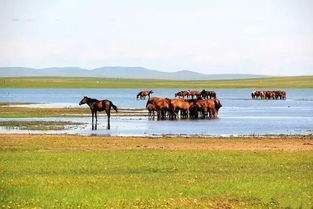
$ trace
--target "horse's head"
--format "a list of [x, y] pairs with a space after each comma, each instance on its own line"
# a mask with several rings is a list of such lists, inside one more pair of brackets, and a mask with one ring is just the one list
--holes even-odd
[[79, 105], [86, 104], [89, 98], [87, 96], [83, 96], [85, 97], [79, 102]]
[[150, 90], [150, 94], [154, 93], [153, 90]]

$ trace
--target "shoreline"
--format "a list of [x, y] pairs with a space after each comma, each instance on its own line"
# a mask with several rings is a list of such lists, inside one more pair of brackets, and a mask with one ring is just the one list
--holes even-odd
[[[6, 136], [10, 135], [23, 136], [33, 136], [31, 135], [38, 136], [66, 136], [89, 137], [110, 137], [115, 138], [113, 137], [128, 138], [149, 138], [158, 139], [162, 138], [173, 139], [177, 138], [188, 139], [241, 139], [239, 138], [248, 139], [305, 139], [313, 139], [313, 134], [293, 134], [295, 135], [289, 134], [271, 134], [255, 135], [251, 134], [245, 135], [215, 135], [193, 134], [167, 134], [133, 135], [118, 135], [95, 133], [90, 134], [60, 133], [35, 133], [37, 132], [29, 133], [31, 132], [25, 133], [0, 133], [0, 138], [2, 135]], [[31, 130], [23, 130], [26, 131], [33, 131]], [[57, 131], [56, 129], [51, 131]], [[34, 130], [37, 131], [42, 131], [40, 130]], [[48, 131], [50, 130], [45, 130]]]
[[300, 135], [294, 136], [288, 136], [246, 137], [231, 137], [227, 138], [223, 137], [198, 138], [194, 137], [190, 137], [186, 138], [182, 137], [147, 137], [125, 136], [89, 136], [67, 135], [53, 135], [31, 134], [0, 134], [0, 148], [5, 149], [12, 148], [23, 149], [23, 146], [30, 146], [36, 149], [43, 150], [58, 151], [62, 150], [77, 151], [88, 151], [131, 150], [155, 150], [178, 151], [286, 151], [290, 152], [305, 151], [313, 151], [313, 136], [304, 136]]

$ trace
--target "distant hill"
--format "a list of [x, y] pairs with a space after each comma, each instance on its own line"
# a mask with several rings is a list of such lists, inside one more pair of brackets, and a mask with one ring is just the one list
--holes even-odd
[[18, 67], [0, 67], [0, 77], [30, 77], [49, 76], [72, 77], [92, 77], [115, 78], [123, 78], [146, 79], [156, 79], [179, 80], [225, 80], [240, 79], [259, 78], [270, 77], [265, 75], [243, 74], [203, 74], [191, 71], [184, 70], [175, 72], [163, 72], [155, 70], [151, 70], [146, 68], [140, 67], [123, 67], [116, 66], [112, 67], [103, 67], [90, 70], [80, 68], [76, 67], [55, 67], [39, 69], [32, 68]]

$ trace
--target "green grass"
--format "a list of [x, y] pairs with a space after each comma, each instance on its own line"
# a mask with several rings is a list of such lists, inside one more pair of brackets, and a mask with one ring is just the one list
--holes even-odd
[[98, 78], [79, 78], [57, 77], [31, 77], [27, 78], [23, 77], [7, 78], [0, 78], [0, 88], [149, 88], [188, 88], [192, 89], [199, 88], [313, 88], [313, 76], [291, 76], [289, 77], [278, 77], [258, 79], [232, 80], [226, 80], [212, 81], [208, 80], [198, 81], [177, 81], [163, 80], [129, 79]]
[[[287, 152], [263, 151], [191, 151], [147, 150], [143, 149], [135, 150], [81, 150], [53, 149], [49, 146], [43, 145], [50, 143], [52, 147], [59, 143], [66, 147], [74, 146], [71, 140], [60, 141], [56, 138], [47, 142], [43, 136], [31, 143], [25, 140], [10, 142], [6, 145], [0, 141], [0, 208], [313, 208], [313, 153], [309, 151]], [[98, 143], [106, 144], [106, 140], [99, 139]]]
[[0, 104], [0, 118], [21, 118], [42, 117], [68, 117], [78, 115], [83, 116], [81, 115], [88, 114], [89, 117], [90, 115], [90, 110], [86, 108], [38, 108], [18, 107], [9, 107], [1, 106]]
[[2, 126], [8, 129], [12, 129], [29, 130], [63, 130], [68, 126], [78, 125], [82, 125], [83, 123], [74, 122], [66, 121], [0, 121], [0, 126]]
[[[0, 118], [30, 118], [53, 117], [77, 117], [75, 116], [84, 117], [91, 117], [91, 114], [90, 110], [86, 104], [86, 108], [53, 108], [19, 107], [10, 107], [11, 103], [3, 103], [3, 105], [0, 104]], [[116, 113], [115, 111], [110, 112], [113, 117], [118, 116], [118, 117], [147, 116], [147, 111], [144, 109], [118, 109], [120, 110]], [[107, 114], [103, 112], [101, 112], [98, 116], [102, 117]], [[18, 103], [14, 103], [15, 105], [19, 105]]]

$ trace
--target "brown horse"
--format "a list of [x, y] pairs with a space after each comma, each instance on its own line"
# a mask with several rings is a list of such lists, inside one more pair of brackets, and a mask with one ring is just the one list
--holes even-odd
[[186, 97], [187, 95], [188, 97], [188, 91], [182, 91], [175, 93], [175, 97], [182, 98]]
[[[107, 129], [110, 129], [110, 115], [111, 107], [117, 112], [118, 110], [116, 106], [109, 100], [99, 100], [90, 98], [86, 96], [80, 101], [79, 105], [86, 104], [89, 106], [92, 114], [92, 130], [97, 130], [97, 112], [100, 111], [105, 111], [107, 115], [108, 118], [107, 123]], [[95, 122], [95, 126], [94, 123], [94, 116], [96, 121]]]
[[190, 95], [191, 99], [194, 99], [194, 97], [197, 98], [201, 97], [201, 92], [199, 91], [194, 91], [188, 90], [188, 96], [186, 97], [189, 97]]
[[284, 91], [274, 91], [275, 95], [275, 99], [279, 99], [277, 98], [281, 99], [279, 100], [286, 99], [286, 92]]
[[222, 105], [220, 101], [221, 100], [215, 99], [207, 99], [203, 100], [198, 100], [195, 104], [195, 106], [198, 113], [199, 110], [202, 114], [202, 117], [205, 118], [207, 114], [209, 117], [210, 118], [217, 118], [218, 116], [218, 112]]
[[153, 104], [154, 105], [157, 112], [157, 116], [158, 120], [161, 119], [165, 119], [166, 117], [166, 113], [169, 113], [170, 111], [170, 101], [172, 101], [168, 98], [164, 98], [152, 97], [147, 101], [146, 108], [147, 108], [149, 104]]
[[145, 90], [147, 91], [142, 91], [137, 94], [137, 99], [141, 98], [139, 99], [145, 99], [147, 95], [150, 100], [150, 94], [155, 93], [151, 90]]
[[201, 92], [201, 94], [202, 98], [207, 99], [208, 99], [211, 98], [209, 99], [216, 98], [216, 92], [214, 91], [206, 91], [204, 88]]
[[154, 119], [155, 113], [157, 110], [156, 106], [153, 104], [148, 104], [146, 107], [146, 108], [148, 111], [148, 116]]
[[276, 95], [275, 92], [271, 91], [265, 91], [265, 98], [268, 99], [275, 99]]
[[187, 101], [183, 99], [171, 99], [170, 104], [170, 109], [171, 117], [174, 119], [178, 117], [178, 114], [179, 110], [182, 118], [187, 118], [189, 116], [189, 112], [191, 104]]
[[265, 99], [265, 92], [263, 91], [253, 91], [251, 94], [252, 99]]

